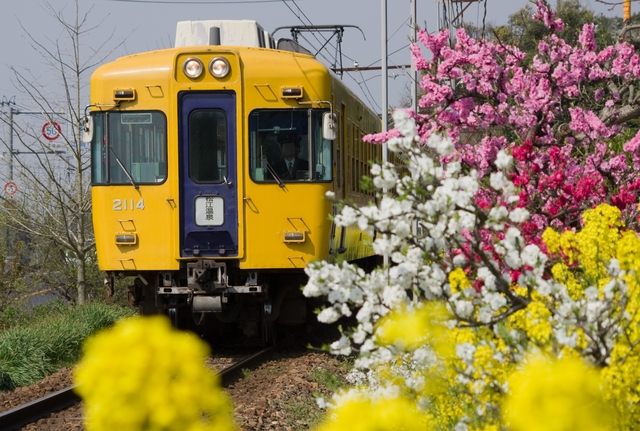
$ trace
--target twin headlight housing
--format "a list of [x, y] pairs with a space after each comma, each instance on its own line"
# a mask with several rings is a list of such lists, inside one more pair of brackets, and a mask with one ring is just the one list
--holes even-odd
[[[230, 71], [230, 65], [227, 59], [223, 57], [215, 57], [209, 62], [208, 69], [210, 74], [216, 78], [220, 79], [226, 77]], [[184, 61], [183, 66], [183, 71], [186, 76], [191, 79], [198, 79], [204, 72], [204, 64], [199, 58], [191, 57]]]

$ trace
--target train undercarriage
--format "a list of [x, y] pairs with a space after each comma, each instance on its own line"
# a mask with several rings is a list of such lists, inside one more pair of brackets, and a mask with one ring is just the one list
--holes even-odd
[[312, 307], [317, 306], [303, 296], [301, 290], [307, 279], [302, 270], [273, 270], [247, 271], [211, 260], [197, 260], [186, 264], [185, 268], [179, 271], [153, 271], [118, 273], [107, 273], [112, 281], [114, 276], [134, 276], [133, 284], [127, 287], [129, 303], [138, 307], [140, 315], [164, 314], [169, 317], [174, 327], [193, 331], [203, 336], [214, 338], [238, 337], [247, 340], [256, 339], [265, 344], [272, 344], [280, 333], [309, 323], [309, 317], [313, 318]]

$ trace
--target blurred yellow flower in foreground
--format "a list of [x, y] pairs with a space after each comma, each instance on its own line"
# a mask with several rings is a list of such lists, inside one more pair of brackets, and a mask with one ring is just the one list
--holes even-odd
[[434, 302], [427, 302], [413, 309], [402, 308], [393, 312], [381, 319], [376, 329], [376, 340], [381, 345], [394, 346], [407, 351], [412, 351], [426, 344], [430, 345], [442, 358], [453, 354], [451, 334], [444, 323], [452, 317], [443, 304]]
[[328, 419], [314, 431], [391, 431], [395, 430], [410, 431], [426, 431], [431, 428], [426, 425], [425, 416], [416, 409], [415, 403], [410, 400], [403, 398], [380, 399], [374, 400], [362, 397], [354, 397], [333, 410], [329, 411]]
[[214, 430], [219, 431], [233, 430], [230, 403], [219, 385], [218, 377], [204, 366], [204, 362], [209, 352], [208, 346], [194, 335], [174, 330], [165, 316], [135, 317], [118, 322], [113, 328], [101, 332], [87, 341], [84, 346], [84, 355], [73, 375], [78, 386], [76, 390], [85, 402], [86, 421], [87, 429], [94, 431], [167, 431], [171, 430], [192, 431]]
[[524, 368], [509, 379], [509, 393], [504, 408], [506, 422], [512, 431], [603, 431], [611, 429], [613, 416], [610, 408], [603, 399], [598, 371], [588, 366], [581, 358], [567, 358], [551, 360], [538, 355], [528, 360]]

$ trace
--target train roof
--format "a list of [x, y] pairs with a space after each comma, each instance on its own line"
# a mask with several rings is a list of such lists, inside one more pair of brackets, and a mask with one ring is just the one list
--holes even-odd
[[192, 20], [178, 22], [176, 28], [175, 47], [219, 45], [228, 46], [239, 46], [277, 49], [313, 55], [309, 51], [293, 40], [284, 38], [276, 40], [258, 23], [254, 20]]

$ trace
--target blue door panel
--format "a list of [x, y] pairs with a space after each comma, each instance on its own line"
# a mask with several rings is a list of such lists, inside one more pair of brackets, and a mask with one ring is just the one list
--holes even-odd
[[[182, 257], [232, 257], [238, 255], [237, 172], [236, 132], [236, 94], [231, 91], [216, 91], [214, 92], [184, 92], [179, 94], [179, 145], [180, 167], [180, 205], [181, 233], [180, 248]], [[213, 137], [214, 142], [209, 143], [203, 136]], [[205, 157], [199, 157], [204, 152], [210, 156], [212, 161]], [[208, 123], [207, 118], [216, 119]]]

